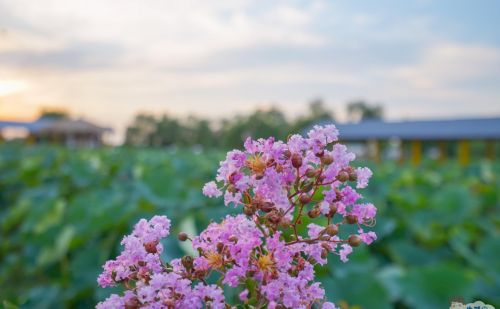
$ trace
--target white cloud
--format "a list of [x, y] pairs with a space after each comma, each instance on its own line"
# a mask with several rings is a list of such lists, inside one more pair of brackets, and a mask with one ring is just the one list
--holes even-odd
[[473, 82], [478, 79], [490, 79], [495, 78], [500, 81], [500, 48], [481, 45], [468, 45], [453, 43], [446, 43], [433, 46], [426, 50], [419, 62], [414, 64], [396, 69], [394, 73], [398, 77], [407, 80], [414, 88], [427, 89], [449, 87], [453, 87], [454, 84], [461, 83]]

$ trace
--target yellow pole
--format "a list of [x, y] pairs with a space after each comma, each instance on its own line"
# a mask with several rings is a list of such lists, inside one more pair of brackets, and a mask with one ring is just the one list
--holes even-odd
[[462, 165], [466, 165], [469, 163], [470, 159], [470, 142], [467, 140], [460, 140], [458, 144], [458, 155], [459, 163]]
[[413, 140], [411, 146], [412, 144], [412, 162], [414, 165], [418, 165], [421, 163], [422, 155], [422, 141], [417, 140]]
[[495, 141], [493, 140], [487, 140], [486, 143], [486, 157], [490, 160], [494, 160], [495, 158]]
[[399, 145], [399, 154], [398, 163], [403, 163], [405, 159], [405, 151], [406, 141], [402, 140]]

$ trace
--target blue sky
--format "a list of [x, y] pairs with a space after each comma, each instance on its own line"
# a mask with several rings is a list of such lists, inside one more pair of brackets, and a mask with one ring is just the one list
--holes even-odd
[[345, 118], [344, 103], [359, 98], [385, 104], [388, 119], [487, 116], [500, 115], [500, 1], [282, 1], [132, 1], [0, 0], [0, 118], [33, 118], [42, 106], [65, 107], [75, 115], [89, 118], [121, 130], [138, 111], [167, 112], [181, 116], [192, 114], [214, 118], [226, 117], [257, 108], [266, 108], [273, 104], [281, 107], [292, 117], [304, 112], [308, 101], [321, 96], [341, 120]]

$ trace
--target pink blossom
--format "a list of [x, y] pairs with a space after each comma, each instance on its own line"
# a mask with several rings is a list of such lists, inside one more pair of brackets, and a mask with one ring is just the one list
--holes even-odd
[[346, 262], [348, 261], [348, 256], [351, 252], [352, 254], [352, 248], [351, 246], [347, 244], [344, 244], [341, 246], [342, 248], [339, 252], [340, 257], [341, 261], [345, 263]]
[[372, 175], [373, 174], [371, 170], [369, 168], [365, 167], [361, 168], [357, 168], [356, 170], [357, 180], [357, 184], [356, 188], [365, 188], [368, 184], [369, 179]]
[[203, 194], [208, 197], [218, 197], [222, 195], [222, 192], [217, 188], [217, 184], [213, 181], [206, 183], [203, 188]]

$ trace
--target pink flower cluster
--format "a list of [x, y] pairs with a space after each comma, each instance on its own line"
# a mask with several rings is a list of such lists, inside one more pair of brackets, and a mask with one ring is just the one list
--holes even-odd
[[[362, 243], [369, 245], [376, 239], [376, 233], [364, 230], [375, 224], [376, 206], [362, 201], [362, 195], [355, 190], [367, 187], [372, 172], [367, 168], [353, 168], [350, 164], [356, 157], [338, 142], [338, 132], [334, 125], [313, 127], [306, 138], [299, 135], [291, 136], [286, 143], [272, 139], [246, 140], [244, 151], [234, 150], [228, 153], [226, 160], [221, 162], [216, 179], [203, 187], [203, 194], [209, 197], [223, 197], [225, 205], [241, 206], [243, 214], [228, 216], [220, 223], [212, 223], [196, 237], [191, 238], [182, 232], [179, 236], [180, 241], [190, 240], [198, 256], [187, 256], [164, 263], [159, 259], [163, 249], [159, 240], [168, 235], [170, 223], [166, 217], [155, 217], [149, 221], [142, 219], [136, 226], [132, 234], [121, 241], [125, 248], [116, 260], [106, 262], [97, 282], [103, 287], [122, 284], [126, 290], [123, 296], [113, 295], [97, 306], [101, 308], [223, 308], [234, 308], [224, 297], [222, 286], [240, 289], [239, 303], [256, 308], [335, 308], [334, 304], [325, 300], [325, 291], [315, 279], [314, 264], [325, 265], [329, 254], [337, 254], [344, 263], [354, 248]], [[358, 232], [350, 235], [343, 232], [343, 225], [355, 227], [347, 230]], [[307, 224], [307, 233], [299, 233], [302, 224]], [[208, 283], [215, 275], [219, 277], [216, 284]]]

